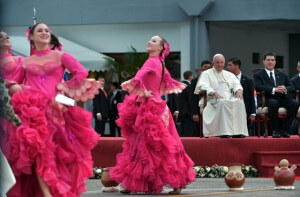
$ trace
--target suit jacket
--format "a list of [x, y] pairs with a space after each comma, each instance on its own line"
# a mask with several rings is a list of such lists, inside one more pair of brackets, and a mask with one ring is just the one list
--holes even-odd
[[123, 102], [127, 94], [128, 96], [129, 94], [127, 91], [123, 90], [121, 90], [121, 102]]
[[[266, 99], [273, 98], [273, 99], [280, 98], [288, 98], [288, 95], [286, 94], [282, 94], [276, 93], [273, 95], [272, 96], [272, 91], [273, 87], [271, 79], [270, 79], [268, 74], [265, 69], [263, 69], [259, 71], [254, 75], [254, 86], [257, 91], [264, 91], [266, 96]], [[275, 70], [275, 71], [276, 86], [284, 85], [287, 89], [288, 93], [291, 92], [295, 91], [294, 87], [285, 74], [285, 73]]]
[[[179, 103], [178, 98], [178, 94], [172, 93], [173, 94], [168, 94], [167, 96], [168, 100], [167, 98], [167, 104], [169, 108], [172, 115], [174, 115], [172, 114], [176, 111], [179, 111], [179, 106], [178, 101]], [[162, 99], [165, 100], [166, 100], [165, 96], [162, 96]]]
[[99, 89], [99, 94], [95, 95], [95, 97], [93, 99], [93, 115], [96, 119], [96, 114], [100, 112], [103, 118], [107, 118], [109, 114], [109, 103], [107, 97], [104, 93], [102, 89]]
[[122, 96], [121, 91], [117, 91], [114, 97], [112, 93], [109, 100], [110, 104], [109, 107], [109, 116], [110, 118], [114, 118], [118, 117], [118, 111], [117, 107], [118, 103], [121, 103]]
[[299, 72], [298, 74], [294, 76], [291, 80], [291, 81], [294, 86], [296, 90], [300, 90], [300, 79]]
[[246, 110], [248, 118], [250, 114], [256, 114], [256, 109], [254, 97], [254, 89], [253, 80], [247, 76], [243, 74], [241, 76], [240, 82], [243, 88], [243, 96]]
[[186, 81], [182, 81], [182, 83], [184, 83], [188, 86], [178, 95], [179, 99], [179, 116], [192, 116], [192, 105], [191, 84]]
[[199, 95], [195, 94], [194, 93], [199, 77], [195, 78], [194, 78], [191, 83], [191, 95], [192, 99], [191, 97], [192, 103], [192, 114], [195, 115], [199, 115], [200, 111], [199, 103], [200, 99]]

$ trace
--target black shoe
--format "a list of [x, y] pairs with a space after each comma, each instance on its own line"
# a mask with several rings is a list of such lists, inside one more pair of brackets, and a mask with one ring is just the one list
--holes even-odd
[[284, 138], [290, 138], [290, 134], [289, 133], [285, 131], [281, 131], [281, 136]]
[[230, 136], [228, 135], [222, 135], [218, 137], [222, 138], [230, 138]]
[[245, 138], [245, 135], [239, 134], [241, 135], [233, 135], [232, 138]]
[[280, 138], [281, 136], [279, 132], [275, 131], [273, 131], [272, 136], [272, 138]]
[[119, 193], [126, 194], [130, 194], [131, 192], [131, 191], [124, 189], [119, 191], [121, 192]]

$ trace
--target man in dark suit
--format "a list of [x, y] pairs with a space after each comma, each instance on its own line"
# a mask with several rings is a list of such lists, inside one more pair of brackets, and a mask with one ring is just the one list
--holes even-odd
[[117, 82], [112, 82], [110, 86], [110, 90], [111, 92], [109, 102], [110, 100], [109, 107], [109, 119], [110, 131], [110, 135], [111, 137], [115, 137], [116, 131], [117, 129], [118, 135], [119, 136], [121, 136], [120, 132], [120, 128], [117, 125], [115, 121], [119, 116], [117, 107], [118, 103], [123, 102], [121, 101], [122, 97], [121, 92], [119, 88], [119, 83]]
[[167, 105], [173, 118], [177, 131], [180, 137], [181, 135], [181, 125], [178, 121], [179, 111], [179, 101], [178, 94], [174, 93], [170, 94], [161, 96], [161, 98], [167, 102]]
[[192, 119], [192, 99], [191, 82], [193, 78], [193, 75], [191, 71], [187, 71], [183, 73], [184, 79], [182, 82], [186, 84], [188, 86], [178, 95], [179, 101], [179, 119], [181, 123], [181, 132], [182, 136], [187, 137], [191, 137], [195, 136], [195, 124]]
[[167, 105], [172, 115], [173, 115], [174, 121], [177, 121], [178, 116], [179, 112], [178, 98], [178, 94], [174, 93], [170, 94], [162, 96], [163, 97], [161, 98], [167, 102]]
[[202, 72], [212, 67], [211, 64], [211, 62], [209, 60], [205, 60], [201, 62], [201, 66], [196, 68], [195, 70], [197, 77], [195, 78], [191, 81], [192, 101], [192, 118], [195, 123], [195, 127], [196, 136], [199, 136], [200, 134], [200, 123], [199, 125], [200, 117], [200, 109], [199, 104], [200, 98], [198, 94], [194, 94], [195, 89], [200, 76]]
[[[254, 86], [257, 91], [264, 91], [266, 96], [266, 105], [268, 108], [268, 115], [270, 118], [269, 125], [270, 129], [268, 130], [272, 131], [272, 137], [276, 138], [281, 137], [291, 137], [287, 132], [289, 128], [297, 113], [299, 107], [299, 103], [288, 96], [287, 93], [294, 90], [293, 86], [288, 79], [288, 77], [282, 72], [278, 71], [274, 69], [276, 64], [276, 57], [275, 53], [269, 52], [264, 55], [263, 59], [264, 69], [260, 70], [254, 76]], [[281, 106], [287, 108], [287, 114], [283, 122], [282, 126], [281, 131], [279, 131], [278, 116], [278, 110]]]
[[241, 60], [237, 58], [232, 58], [228, 61], [228, 65], [227, 67], [228, 71], [232, 72], [239, 80], [243, 88], [243, 97], [246, 111], [248, 119], [247, 122], [248, 131], [250, 136], [254, 136], [254, 131], [253, 124], [252, 124], [255, 119], [256, 115], [256, 110], [254, 96], [254, 91], [253, 80], [247, 76], [241, 73]]
[[297, 69], [298, 73], [293, 77], [291, 78], [291, 82], [292, 82], [296, 90], [300, 90], [300, 60], [298, 60], [297, 65]]
[[[107, 120], [109, 111], [109, 104], [107, 96], [107, 94], [104, 88], [101, 88], [99, 90], [99, 94], [95, 95], [95, 96], [93, 99], [93, 115], [95, 119], [95, 130], [103, 136], [104, 136], [105, 130], [105, 124]], [[98, 80], [101, 83], [102, 87], [104, 87], [105, 81], [104, 77], [100, 76], [99, 75]]]

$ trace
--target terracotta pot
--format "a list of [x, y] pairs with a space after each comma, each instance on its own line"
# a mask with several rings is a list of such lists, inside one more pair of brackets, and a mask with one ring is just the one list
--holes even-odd
[[114, 187], [118, 186], [118, 183], [111, 179], [110, 180], [109, 171], [109, 166], [108, 168], [104, 168], [102, 173], [101, 182], [102, 183], [104, 187]]
[[229, 190], [243, 190], [243, 186], [245, 182], [245, 177], [243, 173], [242, 172], [242, 165], [240, 164], [229, 164], [228, 167], [228, 172], [225, 177], [225, 182], [226, 184], [229, 188]]
[[273, 175], [273, 177], [275, 184], [275, 189], [294, 189], [294, 186], [293, 186], [295, 179], [295, 175], [294, 171], [296, 168], [295, 164], [294, 166], [293, 164], [290, 169], [288, 166], [289, 166], [289, 162], [285, 159], [284, 159], [280, 161], [279, 166], [280, 167], [276, 166], [275, 169], [275, 171]]

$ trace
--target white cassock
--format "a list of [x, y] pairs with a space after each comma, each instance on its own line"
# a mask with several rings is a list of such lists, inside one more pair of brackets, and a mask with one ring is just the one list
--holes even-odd
[[11, 169], [5, 157], [0, 148], [0, 195], [1, 197], [5, 197], [7, 192], [10, 190], [10, 189], [16, 182], [15, 178]]
[[[241, 87], [240, 82], [235, 75], [227, 71], [223, 70], [218, 73], [214, 67], [203, 72], [200, 79], [198, 80], [195, 91], [196, 95], [201, 90], [205, 90], [208, 96], [207, 99], [207, 105], [203, 111], [203, 133], [205, 137], [217, 136], [226, 135], [243, 135], [248, 136], [247, 119], [244, 101], [235, 97], [236, 90], [243, 90], [242, 85]], [[210, 96], [216, 91], [223, 99], [216, 100], [214, 96]], [[201, 105], [202, 100], [198, 105]]]

